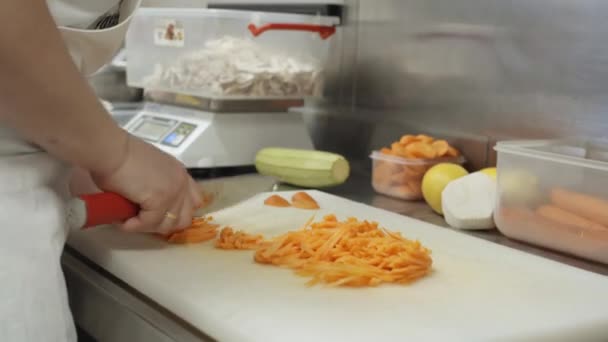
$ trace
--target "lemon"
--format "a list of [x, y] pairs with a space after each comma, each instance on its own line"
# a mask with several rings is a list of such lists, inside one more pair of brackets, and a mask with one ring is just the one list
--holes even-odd
[[462, 166], [450, 163], [440, 163], [430, 168], [424, 175], [422, 183], [422, 191], [424, 199], [433, 210], [439, 214], [443, 214], [442, 207], [442, 193], [447, 184], [454, 180], [469, 174]]
[[490, 168], [485, 168], [479, 171], [480, 172], [489, 176], [493, 179], [496, 180], [497, 176], [497, 172], [496, 167], [488, 167]]
[[540, 200], [539, 180], [537, 176], [527, 170], [521, 169], [508, 169], [501, 172], [500, 188], [501, 190], [501, 200], [510, 205], [517, 205], [528, 206]]

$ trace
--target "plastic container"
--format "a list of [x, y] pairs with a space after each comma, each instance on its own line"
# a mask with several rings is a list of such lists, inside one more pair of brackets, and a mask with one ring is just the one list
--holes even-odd
[[396, 156], [387, 155], [374, 150], [370, 156], [372, 160], [372, 186], [376, 192], [393, 197], [406, 200], [419, 200], [423, 198], [421, 186], [423, 177], [427, 170], [433, 166], [440, 163], [455, 163], [460, 165], [464, 164], [464, 157], [461, 156], [457, 157], [431, 159], [409, 159]]
[[174, 9], [142, 8], [137, 11], [126, 38], [127, 60], [127, 79], [130, 86], [159, 91], [186, 94], [206, 98], [231, 100], [240, 99], [288, 99], [320, 96], [322, 91], [324, 67], [329, 55], [339, 19], [332, 17], [211, 9]]
[[608, 141], [577, 139], [547, 140], [502, 142], [496, 145], [498, 179], [497, 204], [495, 215], [495, 221], [499, 230], [505, 235], [512, 238], [603, 263], [608, 263]]

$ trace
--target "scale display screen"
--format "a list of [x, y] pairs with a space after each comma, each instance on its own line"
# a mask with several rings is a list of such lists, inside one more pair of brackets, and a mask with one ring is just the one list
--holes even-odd
[[163, 121], [145, 118], [133, 129], [132, 133], [142, 138], [156, 142], [160, 141], [161, 138], [174, 126], [175, 122], [172, 120]]

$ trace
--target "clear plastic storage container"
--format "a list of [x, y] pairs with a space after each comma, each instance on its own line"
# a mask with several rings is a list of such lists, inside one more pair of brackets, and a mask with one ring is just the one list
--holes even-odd
[[126, 38], [128, 85], [141, 88], [185, 94], [207, 98], [232, 100], [237, 99], [277, 99], [315, 97], [321, 95], [323, 83], [323, 73], [339, 19], [330, 17], [214, 9], [171, 9], [143, 8], [138, 10], [132, 22]]
[[498, 195], [495, 219], [498, 229], [506, 236], [585, 258], [608, 264], [608, 142], [582, 139], [570, 139], [568, 140], [550, 140], [501, 142], [497, 144]]
[[378, 151], [373, 151], [370, 157], [372, 160], [372, 186], [376, 192], [401, 199], [410, 200], [419, 200], [423, 198], [421, 186], [424, 175], [428, 169], [437, 164], [442, 163], [455, 163], [460, 165], [464, 164], [465, 160], [463, 156], [432, 159], [411, 159], [388, 155], [382, 153]]

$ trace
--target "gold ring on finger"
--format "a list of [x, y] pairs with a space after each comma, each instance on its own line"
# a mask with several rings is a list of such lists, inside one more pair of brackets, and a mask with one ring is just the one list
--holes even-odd
[[165, 217], [173, 220], [177, 219], [177, 216], [174, 214], [170, 212], [166, 212]]

